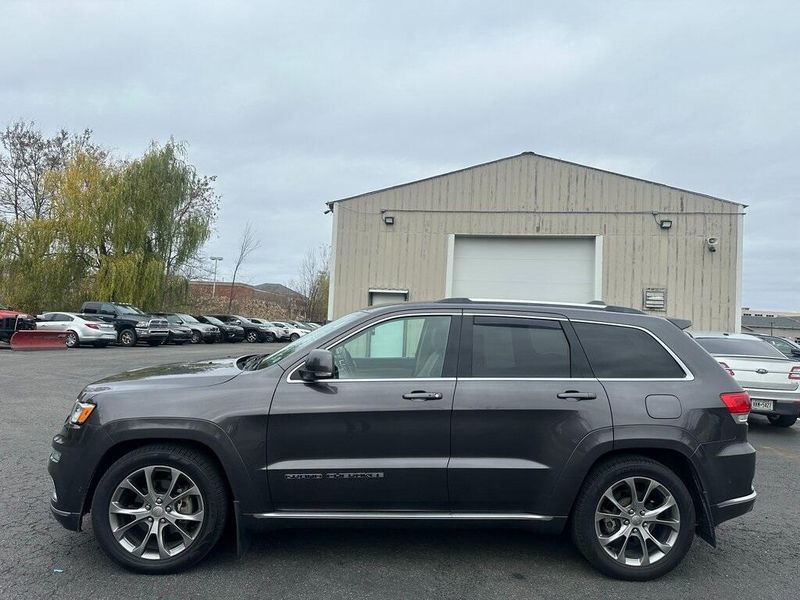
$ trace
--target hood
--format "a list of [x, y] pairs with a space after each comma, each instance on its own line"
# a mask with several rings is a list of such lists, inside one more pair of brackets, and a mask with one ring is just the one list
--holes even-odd
[[207, 387], [223, 383], [243, 372], [237, 365], [238, 359], [231, 358], [189, 363], [178, 363], [141, 368], [104, 378], [89, 385], [82, 392], [81, 396], [108, 391], [116, 391], [151, 388], [163, 389], [168, 388], [188, 388]]

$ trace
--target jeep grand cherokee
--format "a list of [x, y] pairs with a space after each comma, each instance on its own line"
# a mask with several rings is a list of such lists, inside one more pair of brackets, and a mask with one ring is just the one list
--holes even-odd
[[685, 557], [696, 534], [715, 545], [715, 525], [752, 510], [756, 495], [752, 486], [756, 453], [747, 440], [748, 396], [714, 359], [672, 321], [615, 307], [453, 300], [379, 307], [353, 313], [310, 333], [273, 354], [140, 369], [91, 384], [81, 392], [60, 433], [54, 439], [49, 465], [55, 488], [51, 504], [53, 514], [67, 529], [80, 530], [83, 516], [90, 512], [95, 536], [110, 557], [131, 570], [148, 573], [172, 572], [197, 562], [215, 546], [229, 518], [240, 537], [273, 526], [359, 522], [371, 524], [470, 522], [513, 524], [549, 533], [568, 529], [580, 552], [600, 571], [619, 578], [646, 580], [668, 573]]

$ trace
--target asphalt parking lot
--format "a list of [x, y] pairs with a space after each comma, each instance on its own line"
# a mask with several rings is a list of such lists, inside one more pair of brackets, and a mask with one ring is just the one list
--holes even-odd
[[225, 542], [197, 567], [181, 575], [145, 576], [131, 574], [112, 563], [97, 547], [88, 518], [83, 533], [67, 532], [50, 517], [48, 504], [51, 488], [46, 466], [51, 437], [59, 429], [77, 393], [88, 382], [122, 370], [169, 362], [206, 359], [274, 349], [277, 345], [203, 345], [182, 347], [85, 349], [23, 353], [0, 349], [0, 479], [0, 598], [298, 598], [495, 598], [500, 599], [523, 598], [799, 598], [800, 590], [800, 426], [776, 430], [758, 417], [751, 427], [751, 441], [759, 451], [756, 484], [760, 496], [753, 513], [718, 527], [719, 548], [713, 549], [698, 538], [684, 563], [663, 579], [645, 584], [617, 582], [599, 575], [587, 565], [566, 537], [540, 537], [521, 531], [494, 529], [442, 530], [425, 529], [383, 530], [289, 530], [273, 532], [255, 541], [244, 558], [237, 558], [231, 541]]

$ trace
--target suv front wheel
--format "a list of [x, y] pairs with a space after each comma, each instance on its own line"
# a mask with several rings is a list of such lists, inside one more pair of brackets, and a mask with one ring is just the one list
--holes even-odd
[[186, 447], [159, 444], [140, 448], [129, 453], [113, 464], [99, 481], [93, 499], [91, 512], [93, 529], [102, 548], [113, 560], [125, 567], [142, 573], [157, 574], [174, 572], [187, 568], [203, 558], [219, 540], [227, 519], [227, 499], [224, 481], [217, 465], [204, 454]]
[[615, 578], [643, 581], [660, 577], [678, 565], [690, 549], [695, 533], [695, 510], [691, 495], [681, 478], [663, 464], [643, 456], [627, 456], [613, 459], [595, 469], [586, 480], [574, 509], [571, 524], [573, 541], [584, 556], [595, 568]]

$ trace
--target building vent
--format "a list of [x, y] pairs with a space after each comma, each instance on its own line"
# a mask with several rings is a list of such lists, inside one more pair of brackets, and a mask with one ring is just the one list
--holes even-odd
[[645, 288], [643, 295], [643, 309], [651, 311], [666, 311], [667, 297], [667, 292], [666, 288]]

